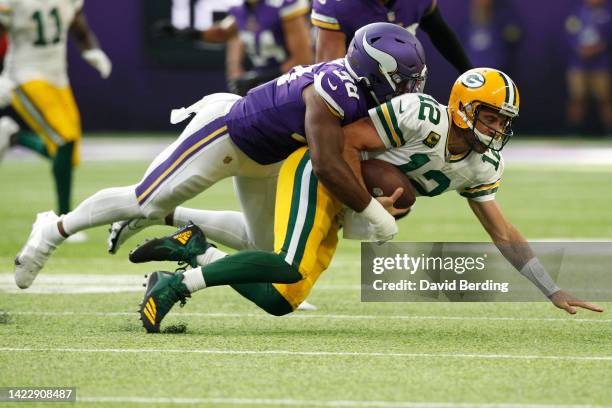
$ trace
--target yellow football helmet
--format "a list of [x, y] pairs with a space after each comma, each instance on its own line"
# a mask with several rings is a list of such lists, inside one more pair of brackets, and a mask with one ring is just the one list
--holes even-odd
[[[472, 130], [478, 140], [492, 150], [498, 151], [502, 149], [513, 134], [512, 127], [512, 120], [518, 116], [520, 99], [517, 87], [513, 80], [507, 75], [499, 70], [491, 68], [475, 68], [463, 73], [455, 82], [450, 93], [449, 105], [453, 123], [460, 128]], [[475, 125], [478, 121], [479, 110], [484, 106], [498, 112], [508, 118], [501, 132], [495, 129], [495, 136], [492, 137], [477, 130]]]

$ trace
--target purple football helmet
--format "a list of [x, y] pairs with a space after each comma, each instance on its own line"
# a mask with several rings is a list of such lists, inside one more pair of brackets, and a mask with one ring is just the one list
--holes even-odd
[[378, 103], [386, 101], [397, 95], [405, 93], [422, 92], [425, 84], [427, 73], [424, 50], [419, 40], [405, 29], [395, 24], [380, 22], [366, 25], [357, 30], [350, 44], [345, 58], [349, 73], [360, 83], [367, 88]]

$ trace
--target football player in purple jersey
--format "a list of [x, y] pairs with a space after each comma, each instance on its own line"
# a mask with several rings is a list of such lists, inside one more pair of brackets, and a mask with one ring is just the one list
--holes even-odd
[[[359, 30], [345, 58], [309, 66], [297, 66], [274, 81], [268, 82], [250, 91], [244, 98], [231, 94], [211, 94], [186, 109], [174, 111], [172, 117], [174, 124], [196, 114], [178, 139], [161, 153], [152, 163], [139, 184], [101, 190], [84, 201], [73, 211], [60, 218], [52, 212], [39, 213], [28, 240], [15, 258], [15, 281], [20, 288], [29, 287], [52, 253], [68, 236], [85, 229], [118, 221], [142, 218], [161, 220], [176, 207], [224, 178], [233, 177], [249, 234], [257, 248], [271, 248], [275, 201], [276, 178], [283, 160], [305, 145], [310, 148], [311, 172], [343, 204], [360, 213], [374, 225], [376, 239], [380, 241], [391, 239], [397, 231], [391, 199], [386, 197], [379, 200], [372, 197], [360, 183], [343, 157], [344, 135], [341, 127], [368, 115], [368, 109], [401, 93], [422, 91], [426, 72], [424, 51], [417, 38], [395, 24], [375, 23]], [[227, 273], [224, 282], [235, 285], [295, 281], [297, 272], [275, 252], [260, 252], [251, 259], [251, 253], [236, 254], [229, 262], [240, 262], [241, 255], [258, 262], [260, 268], [251, 274]], [[270, 291], [269, 285], [263, 286], [241, 286], [241, 294], [257, 302], [261, 290]], [[177, 242], [192, 242], [185, 236]]]
[[454, 32], [444, 20], [437, 6], [437, 0], [312, 0], [311, 23], [318, 28], [316, 43], [316, 61], [327, 61], [342, 57], [345, 53], [348, 45], [357, 30], [364, 25], [376, 22], [387, 22], [403, 26], [415, 35], [418, 26], [425, 31], [438, 51], [461, 73], [471, 69], [472, 65], [462, 46]]
[[[313, 64], [313, 56], [309, 24], [305, 17], [311, 9], [308, 0], [246, 0], [243, 4], [229, 8], [227, 17], [208, 29], [201, 31], [192, 28], [175, 29], [172, 25], [164, 24], [160, 27], [169, 35], [216, 43], [227, 43], [226, 66], [226, 74], [230, 91], [243, 96], [250, 89], [262, 83], [269, 81], [290, 70], [293, 66]], [[252, 69], [247, 71], [245, 67], [245, 54], [248, 58]]]
[[568, 120], [571, 127], [578, 131], [584, 121], [587, 105], [587, 98], [591, 95], [596, 99], [602, 121], [607, 135], [612, 135], [612, 77], [610, 73], [612, 69], [612, 54], [610, 50], [612, 43], [612, 7], [607, 0], [584, 0], [567, 19], [565, 24], [568, 45], [570, 49], [567, 76], [567, 82], [569, 94], [568, 111]]

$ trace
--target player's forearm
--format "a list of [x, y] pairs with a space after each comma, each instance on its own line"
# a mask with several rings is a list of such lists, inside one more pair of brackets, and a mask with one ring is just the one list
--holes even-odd
[[345, 41], [346, 37], [343, 33], [319, 29], [316, 42], [316, 62], [329, 61], [344, 57], [346, 53], [346, 45]]
[[355, 211], [360, 212], [366, 208], [372, 198], [361, 184], [351, 168], [344, 160], [337, 156], [333, 156], [326, 154], [318, 156], [312, 156], [313, 169], [319, 180], [323, 185], [343, 203]]
[[508, 223], [505, 227], [497, 231], [490, 232], [492, 240], [505, 258], [519, 271], [534, 255], [527, 241], [515, 227]]
[[206, 42], [217, 43], [224, 43], [228, 41], [234, 34], [234, 33], [229, 30], [219, 26], [213, 26], [206, 30], [202, 31], [201, 40]]
[[281, 70], [285, 73], [289, 71], [293, 67], [297, 65], [308, 65], [312, 63], [313, 56], [311, 48], [309, 43], [308, 43], [296, 48], [291, 54], [290, 58], [285, 61], [281, 66]]
[[436, 49], [461, 73], [471, 69], [472, 65], [468, 57], [456, 35], [443, 18], [437, 7], [433, 12], [426, 16], [421, 21], [421, 28], [427, 33]]
[[100, 48], [99, 43], [94, 33], [90, 30], [84, 31], [86, 30], [81, 30], [77, 29], [72, 31], [74, 42], [77, 47], [81, 52], [93, 49], [97, 49]]
[[230, 39], [227, 45], [226, 64], [226, 75], [228, 80], [233, 80], [237, 78], [245, 72], [242, 65], [244, 54], [243, 46], [238, 37], [234, 37]]
[[524, 276], [529, 280], [547, 297], [560, 290], [560, 289], [552, 279], [542, 264], [534, 254], [528, 242], [514, 226], [508, 224], [508, 229], [506, 237], [498, 237], [493, 241], [504, 257]]
[[75, 17], [70, 27], [70, 32], [78, 49], [82, 52], [88, 50], [93, 49], [97, 49], [100, 47], [97, 38], [93, 32], [90, 28], [83, 12], [79, 12]]
[[362, 176], [361, 171], [360, 151], [354, 147], [345, 145], [343, 153], [343, 157], [346, 162], [349, 166], [352, 172], [356, 177], [362, 187], [365, 189], [365, 183]]

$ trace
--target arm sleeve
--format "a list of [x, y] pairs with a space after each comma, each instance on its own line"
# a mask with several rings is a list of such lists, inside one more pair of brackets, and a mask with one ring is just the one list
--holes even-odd
[[318, 0], [314, 0], [313, 3], [311, 15], [311, 23], [315, 26], [324, 29], [334, 31], [341, 31], [340, 23], [337, 17], [334, 5], [335, 1], [328, 1], [322, 2]]
[[310, 9], [308, 2], [308, 0], [286, 0], [281, 8], [279, 13], [282, 20], [289, 20], [299, 16], [304, 15], [308, 13]]
[[451, 29], [443, 18], [437, 6], [432, 12], [424, 16], [420, 22], [420, 27], [427, 33], [437, 50], [461, 73], [465, 72], [473, 67], [466, 53], [453, 30]]

